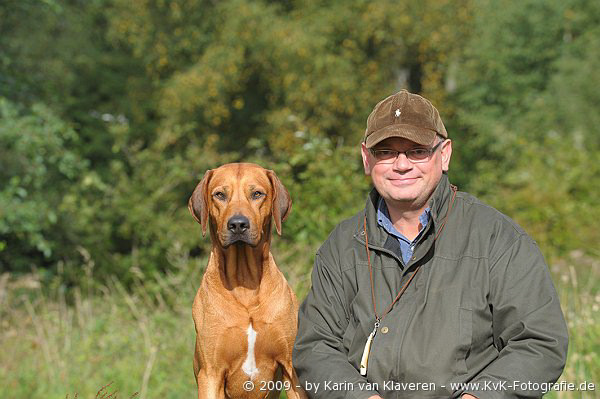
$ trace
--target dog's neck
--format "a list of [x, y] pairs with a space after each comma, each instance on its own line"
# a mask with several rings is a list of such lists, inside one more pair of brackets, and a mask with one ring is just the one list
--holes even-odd
[[255, 290], [259, 288], [265, 267], [265, 262], [268, 262], [269, 256], [269, 247], [268, 243], [261, 243], [256, 247], [252, 247], [246, 244], [233, 244], [225, 249], [219, 247], [219, 253], [215, 255], [219, 256], [219, 264], [222, 265], [220, 272], [223, 284], [229, 290], [241, 287], [252, 290]]
[[262, 238], [256, 246], [254, 247], [244, 243], [235, 243], [225, 248], [221, 247], [215, 237], [213, 237], [212, 257], [215, 257], [213, 264], [220, 270], [213, 270], [218, 274], [222, 284], [227, 290], [238, 292], [244, 292], [253, 293], [258, 290], [265, 273], [269, 273], [270, 257], [270, 225], [265, 227], [265, 231], [262, 232]]

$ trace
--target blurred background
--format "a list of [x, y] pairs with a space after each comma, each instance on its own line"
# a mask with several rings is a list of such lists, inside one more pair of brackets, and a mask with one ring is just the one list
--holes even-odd
[[[369, 112], [378, 101], [404, 87], [429, 98], [439, 110], [455, 146], [449, 175], [452, 182], [515, 219], [539, 243], [549, 264], [570, 330], [569, 359], [561, 381], [600, 383], [600, 56], [600, 2], [589, 0], [389, 0], [373, 1], [263, 0], [3, 0], [0, 4], [0, 392], [2, 398], [79, 398], [103, 397], [178, 398], [196, 395], [191, 363], [195, 338], [190, 307], [207, 261], [208, 242], [187, 210], [187, 199], [206, 170], [224, 163], [243, 160], [274, 169], [292, 195], [294, 206], [280, 236], [274, 239], [273, 255], [301, 300], [307, 294], [314, 253], [337, 223], [363, 208], [370, 182], [363, 174], [359, 148]], [[547, 395], [552, 398], [599, 397], [597, 392], [560, 392]]]

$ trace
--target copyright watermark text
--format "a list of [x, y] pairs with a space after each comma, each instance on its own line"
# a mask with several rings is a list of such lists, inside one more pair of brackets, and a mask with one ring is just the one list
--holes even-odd
[[[470, 392], [493, 391], [500, 392], [504, 391], [535, 392], [546, 393], [550, 391], [596, 391], [596, 383], [585, 381], [578, 383], [563, 381], [554, 383], [523, 381], [502, 381], [456, 382], [450, 382], [446, 384], [437, 384], [433, 382], [402, 382], [389, 380], [381, 383], [364, 381], [356, 382], [336, 382], [332, 381], [308, 382], [294, 386], [307, 392], [316, 393], [326, 391], [370, 391], [374, 392], [393, 391], [408, 391], [412, 392], [429, 391], [435, 391], [439, 389], [454, 391]], [[248, 380], [243, 383], [243, 389], [248, 392], [256, 390], [263, 391], [284, 390], [289, 391], [293, 385], [288, 381], [254, 381]]]

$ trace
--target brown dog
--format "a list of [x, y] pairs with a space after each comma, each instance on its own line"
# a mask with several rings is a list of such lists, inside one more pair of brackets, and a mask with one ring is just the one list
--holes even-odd
[[291, 197], [274, 172], [249, 163], [225, 165], [207, 172], [189, 199], [188, 207], [195, 219], [201, 224], [204, 236], [208, 224], [212, 241], [212, 249], [207, 267], [193, 303], [193, 316], [196, 332], [194, 371], [197, 381], [199, 399], [278, 397], [280, 388], [284, 387], [289, 398], [305, 398], [292, 365], [292, 349], [297, 329], [297, 299], [270, 254], [271, 222], [273, 218], [277, 232], [281, 235], [281, 223], [287, 216], [291, 208]]

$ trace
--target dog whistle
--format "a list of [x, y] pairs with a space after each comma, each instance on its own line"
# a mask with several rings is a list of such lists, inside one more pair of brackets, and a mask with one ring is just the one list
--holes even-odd
[[378, 328], [380, 324], [379, 319], [376, 319], [373, 330], [368, 337], [367, 341], [365, 345], [363, 353], [360, 364], [360, 373], [363, 377], [367, 375], [368, 360], [371, 346], [374, 338], [376, 334]]

